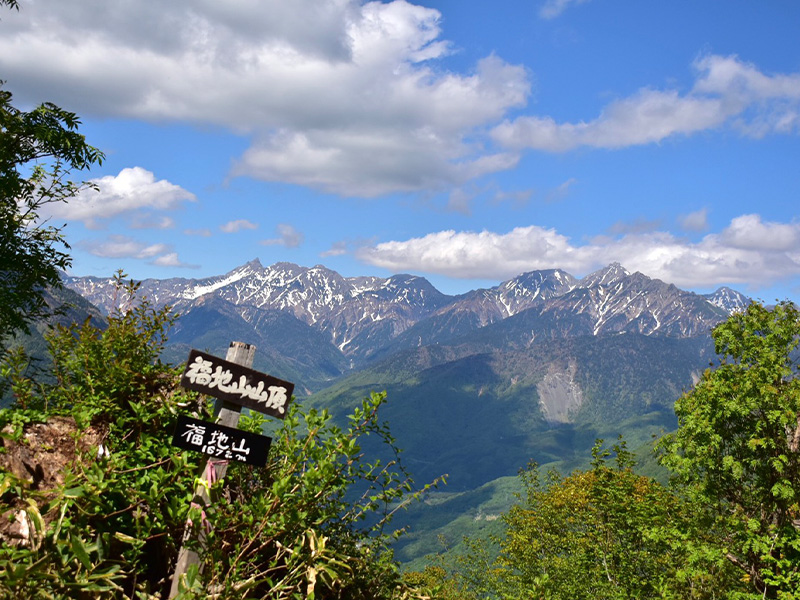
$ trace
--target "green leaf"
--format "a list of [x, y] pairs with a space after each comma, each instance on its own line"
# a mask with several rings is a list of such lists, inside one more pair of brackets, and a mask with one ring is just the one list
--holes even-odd
[[76, 535], [72, 535], [70, 539], [72, 549], [75, 555], [87, 571], [91, 571], [92, 567], [92, 562], [86, 547], [82, 539]]
[[78, 498], [83, 496], [85, 492], [84, 486], [78, 486], [63, 491], [63, 496], [67, 498]]

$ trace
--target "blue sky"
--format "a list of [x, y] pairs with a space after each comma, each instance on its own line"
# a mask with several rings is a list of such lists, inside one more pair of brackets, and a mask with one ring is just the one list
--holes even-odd
[[346, 275], [422, 274], [446, 294], [494, 285], [527, 270], [559, 267], [579, 277], [612, 262], [702, 293], [726, 284], [765, 301], [800, 297], [800, 2], [588, 0], [361, 2], [350, 0], [176, 0], [160, 4], [129, 0], [20, 0], [20, 11], [4, 11], [0, 20], [0, 75], [19, 106], [50, 100], [81, 115], [87, 140], [107, 153], [104, 164], [83, 175], [100, 187], [48, 212], [52, 223], [66, 225], [75, 274], [106, 276], [121, 268], [134, 278], [199, 277], [222, 274], [257, 256], [266, 265], [281, 261], [326, 266]]

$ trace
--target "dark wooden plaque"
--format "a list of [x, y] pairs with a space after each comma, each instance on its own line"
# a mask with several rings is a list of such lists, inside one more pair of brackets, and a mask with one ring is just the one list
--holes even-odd
[[172, 445], [183, 449], [192, 450], [205, 454], [211, 459], [238, 461], [255, 466], [266, 466], [271, 441], [269, 437], [192, 418], [179, 414], [177, 425], [172, 440]]
[[285, 412], [293, 394], [294, 384], [202, 352], [197, 350], [191, 350], [180, 384], [185, 388], [216, 397], [225, 401], [281, 419], [285, 418]]

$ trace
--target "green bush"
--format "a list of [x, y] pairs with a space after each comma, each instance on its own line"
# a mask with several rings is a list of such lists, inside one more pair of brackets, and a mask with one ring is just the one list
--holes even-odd
[[[166, 598], [188, 517], [196, 531], [208, 529], [200, 565], [187, 572], [180, 594], [181, 598], [425, 598], [402, 581], [388, 545], [395, 534], [387, 528], [392, 513], [415, 496], [411, 482], [398, 462], [369, 462], [359, 448], [366, 436], [375, 436], [397, 452], [387, 429], [378, 419], [378, 409], [385, 401], [384, 394], [373, 394], [349, 418], [346, 428], [336, 426], [327, 412], [305, 411], [294, 403], [276, 432], [267, 466], [261, 469], [233, 463], [224, 482], [211, 485], [211, 505], [191, 507], [204, 457], [171, 446], [172, 435], [179, 412], [210, 419], [211, 407], [207, 400], [178, 387], [179, 371], [158, 359], [173, 317], [168, 309], [156, 310], [145, 300], [136, 300], [137, 286], [118, 278], [119, 310], [110, 316], [103, 332], [88, 324], [56, 329], [49, 338], [54, 384], [41, 384], [22, 375], [23, 357], [12, 358], [2, 370], [16, 394], [16, 406], [0, 412], [4, 456], [0, 456], [0, 513], [6, 532], [14, 521], [28, 534], [0, 540], [0, 598]], [[47, 451], [26, 446], [33, 432], [57, 426], [69, 432], [53, 439], [70, 456], [56, 481], [29, 461], [27, 474], [11, 467], [11, 456]], [[260, 415], [243, 416], [240, 427], [261, 430]]]
[[469, 540], [467, 553], [456, 558], [451, 568], [449, 585], [466, 589], [465, 598], [580, 600], [684, 599], [699, 600], [729, 598], [744, 585], [736, 579], [735, 569], [722, 556], [709, 550], [706, 532], [696, 529], [691, 506], [657, 481], [634, 473], [632, 457], [622, 440], [613, 446], [614, 461], [610, 464], [611, 451], [603, 449], [599, 439], [593, 450], [592, 469], [584, 471], [578, 470], [566, 477], [552, 470], [542, 477], [535, 463], [520, 474], [525, 491], [518, 504], [502, 517], [507, 528], [493, 546], [482, 540]]

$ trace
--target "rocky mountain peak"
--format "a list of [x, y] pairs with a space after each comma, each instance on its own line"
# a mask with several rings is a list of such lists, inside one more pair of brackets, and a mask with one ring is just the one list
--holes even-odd
[[492, 289], [487, 291], [487, 297], [493, 297], [505, 310], [505, 316], [510, 316], [544, 301], [563, 295], [576, 287], [579, 282], [573, 276], [559, 269], [551, 269], [547, 270], [540, 270], [524, 273]]
[[737, 291], [725, 286], [719, 288], [713, 293], [703, 295], [709, 302], [725, 311], [729, 314], [744, 311], [751, 301], [751, 299]]
[[607, 286], [619, 281], [629, 276], [630, 272], [626, 269], [618, 262], [614, 262], [607, 266], [594, 272], [589, 274], [579, 281], [579, 287], [591, 287], [601, 285]]

